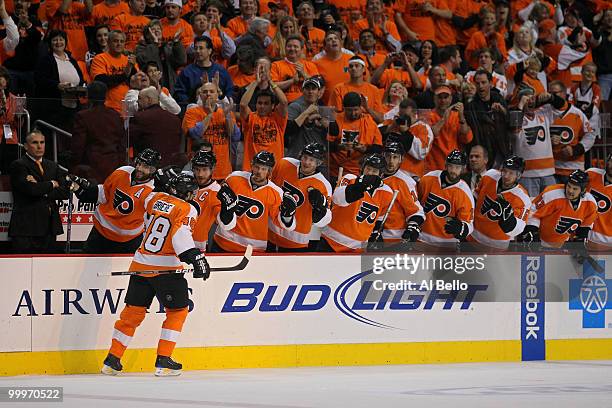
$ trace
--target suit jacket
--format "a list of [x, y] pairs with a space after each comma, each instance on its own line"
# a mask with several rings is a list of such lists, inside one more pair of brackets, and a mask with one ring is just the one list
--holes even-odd
[[162, 158], [160, 166], [164, 166], [170, 164], [176, 164], [179, 159], [181, 152], [182, 125], [181, 120], [178, 116], [164, 110], [158, 105], [153, 105], [141, 111], [138, 111], [130, 121], [130, 139], [133, 144], [136, 154], [146, 148], [152, 148], [160, 152]]
[[[62, 186], [61, 180], [65, 179], [66, 173], [60, 170], [55, 162], [43, 159], [42, 164], [44, 171], [44, 175], [40, 173], [37, 164], [28, 156], [26, 155], [10, 164], [10, 176], [13, 198], [13, 208], [9, 228], [9, 236], [29, 236], [38, 237], [50, 235], [59, 235], [63, 233], [59, 212], [59, 207], [56, 201], [68, 198], [68, 190]], [[51, 180], [60, 182], [60, 187], [54, 189]], [[34, 176], [36, 183], [25, 180], [28, 175]]]
[[465, 181], [472, 192], [474, 192], [476, 187], [471, 185], [472, 177], [474, 173], [471, 171], [466, 172], [468, 173], [463, 173], [460, 177], [461, 179]]

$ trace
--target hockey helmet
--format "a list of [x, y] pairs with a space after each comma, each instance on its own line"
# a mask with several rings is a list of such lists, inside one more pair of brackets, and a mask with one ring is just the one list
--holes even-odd
[[307, 144], [303, 149], [302, 148], [301, 155], [307, 155], [315, 158], [316, 159], [323, 161], [325, 158], [325, 148], [322, 144], [314, 142]]
[[168, 193], [184, 200], [188, 199], [188, 195], [198, 190], [199, 187], [193, 175], [186, 173], [182, 173], [169, 180], [167, 190]]
[[451, 164], [466, 166], [467, 164], [467, 159], [466, 155], [462, 151], [455, 149], [455, 150], [451, 151], [447, 157], [446, 159], [446, 163]]
[[517, 171], [517, 172], [521, 173], [524, 171], [525, 167], [525, 163], [524, 159], [518, 156], [514, 155], [513, 155], [504, 160], [502, 167], [503, 168]]
[[361, 168], [362, 170], [367, 166], [378, 169], [382, 173], [386, 168], [387, 164], [385, 158], [381, 154], [376, 153], [368, 155], [364, 158], [362, 164]]
[[135, 161], [136, 163], [140, 162], [147, 165], [157, 168], [161, 160], [161, 154], [154, 149], [150, 148], [146, 148], [139, 153], [136, 157]]
[[217, 160], [213, 152], [207, 151], [198, 151], [191, 160], [192, 167], [207, 167], [213, 169], [216, 164]]
[[275, 159], [273, 153], [266, 151], [259, 151], [254, 157], [252, 161], [252, 164], [258, 164], [272, 168], [275, 166]]
[[566, 184], [569, 183], [575, 184], [581, 188], [581, 195], [585, 194], [588, 183], [588, 174], [585, 172], [581, 170], [574, 170], [569, 176]]

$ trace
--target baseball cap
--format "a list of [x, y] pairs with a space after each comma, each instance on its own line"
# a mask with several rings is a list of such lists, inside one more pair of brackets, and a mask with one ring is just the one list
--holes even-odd
[[164, 4], [164, 6], [169, 5], [175, 5], [181, 8], [182, 8], [183, 5], [181, 0], [166, 0]]
[[361, 106], [361, 95], [355, 92], [348, 92], [343, 98], [343, 107], [349, 108], [350, 107], [356, 107]]
[[318, 77], [314, 76], [313, 76], [304, 81], [302, 85], [302, 89], [304, 89], [307, 85], [311, 85], [316, 87], [317, 89], [321, 89], [322, 87], [322, 85]]
[[439, 86], [439, 87], [435, 89], [434, 94], [437, 95], [443, 93], [447, 93], [450, 95], [452, 95], [452, 93], [451, 89], [447, 86]]

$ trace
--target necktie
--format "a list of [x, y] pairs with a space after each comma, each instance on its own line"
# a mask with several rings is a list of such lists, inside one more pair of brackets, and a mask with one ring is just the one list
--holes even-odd
[[474, 190], [477, 186], [478, 186], [481, 179], [481, 175], [479, 174], [477, 174], [475, 178]]
[[41, 174], [42, 175], [44, 175], [44, 171], [41, 161], [37, 161], [34, 163], [36, 163], [38, 167]]

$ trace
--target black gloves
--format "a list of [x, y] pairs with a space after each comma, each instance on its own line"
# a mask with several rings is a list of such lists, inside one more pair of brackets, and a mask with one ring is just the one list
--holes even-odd
[[280, 213], [281, 217], [286, 219], [293, 217], [296, 211], [297, 207], [297, 201], [292, 195], [288, 193], [284, 193], [282, 201], [280, 208]]
[[380, 188], [384, 184], [381, 177], [373, 175], [362, 175], [352, 184], [347, 186], [345, 192], [345, 198], [348, 203], [354, 202], [362, 198], [366, 191], [373, 192], [376, 188]]
[[361, 175], [356, 182], [365, 185], [365, 191], [372, 193], [378, 188], [382, 187], [384, 183], [381, 177], [374, 175]]
[[402, 236], [402, 239], [411, 242], [416, 242], [421, 231], [420, 226], [416, 223], [412, 222], [409, 222]]
[[197, 279], [201, 278], [204, 280], [208, 279], [210, 275], [210, 268], [205, 256], [206, 255], [196, 248], [192, 248], [184, 252], [179, 255], [179, 259], [183, 262], [191, 264], [193, 267], [193, 277]]
[[327, 201], [324, 195], [316, 188], [310, 187], [308, 190], [308, 199], [312, 207], [312, 219], [313, 223], [317, 223], [325, 216], [327, 209]]
[[499, 195], [496, 201], [492, 205], [493, 209], [498, 215], [498, 224], [504, 233], [508, 233], [512, 231], [516, 226], [517, 221], [512, 207], [510, 203], [501, 195]]
[[539, 235], [539, 229], [537, 226], [533, 225], [527, 225], [523, 231], [518, 238], [519, 241], [528, 243], [532, 242], [536, 242], [540, 240]]
[[226, 225], [230, 223], [233, 217], [234, 211], [238, 203], [238, 198], [231, 188], [227, 184], [223, 183], [216, 195], [221, 204], [221, 210], [219, 216], [222, 222]]
[[574, 235], [574, 241], [579, 242], [583, 242], [586, 240], [591, 229], [588, 227], [578, 227]]
[[444, 231], [448, 234], [453, 235], [456, 239], [460, 240], [466, 238], [469, 232], [468, 226], [463, 222], [455, 218], [448, 218], [444, 227]]
[[69, 174], [68, 176], [70, 180], [78, 185], [78, 188], [75, 192], [76, 196], [82, 201], [89, 202], [97, 202], [98, 196], [98, 186], [92, 183], [88, 180], [75, 175]]

